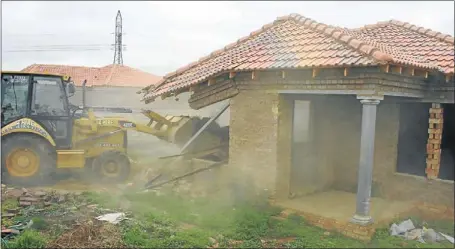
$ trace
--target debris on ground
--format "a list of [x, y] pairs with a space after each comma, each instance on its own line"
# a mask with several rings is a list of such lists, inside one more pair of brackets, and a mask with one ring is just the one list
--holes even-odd
[[[111, 237], [112, 232], [119, 234], [118, 228], [113, 228], [113, 226], [126, 218], [124, 213], [115, 213], [115, 211], [99, 208], [97, 204], [90, 203], [80, 193], [76, 192], [52, 190], [41, 190], [21, 188], [14, 188], [2, 184], [2, 207], [2, 212], [1, 216], [2, 220], [1, 235], [2, 246], [6, 245], [20, 236], [27, 230], [32, 229], [40, 231], [47, 231], [46, 227], [53, 227], [53, 230], [63, 232], [51, 242], [52, 248], [92, 248], [103, 245], [109, 245], [112, 247], [122, 247], [120, 236]], [[102, 222], [93, 217], [97, 217], [110, 222]]]
[[437, 232], [433, 229], [422, 226], [422, 228], [416, 228], [413, 223], [411, 219], [409, 219], [404, 221], [399, 224], [393, 223], [390, 228], [390, 236], [398, 236], [402, 237], [406, 240], [414, 240], [418, 241], [422, 243], [434, 243], [441, 242], [447, 240], [454, 244], [454, 238], [448, 235]]
[[71, 229], [65, 232], [61, 235], [48, 246], [50, 248], [120, 248], [124, 247], [122, 241], [122, 237], [119, 228], [111, 224], [107, 223], [103, 223], [97, 220], [88, 220], [88, 221], [78, 224]]
[[443, 233], [440, 233], [443, 237], [453, 244], [454, 244], [454, 237], [452, 237]]
[[102, 221], [107, 221], [112, 224], [117, 224], [123, 220], [127, 219], [125, 215], [125, 213], [110, 213], [106, 214], [96, 217], [97, 220]]

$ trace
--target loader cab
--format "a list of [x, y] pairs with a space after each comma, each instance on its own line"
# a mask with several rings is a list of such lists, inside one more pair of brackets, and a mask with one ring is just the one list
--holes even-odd
[[37, 122], [45, 128], [54, 139], [59, 149], [69, 148], [71, 144], [72, 121], [70, 117], [68, 98], [68, 94], [74, 94], [74, 87], [63, 77], [58, 75], [44, 74], [32, 74], [17, 72], [2, 72], [1, 93], [1, 122], [3, 126], [22, 118], [29, 118]]

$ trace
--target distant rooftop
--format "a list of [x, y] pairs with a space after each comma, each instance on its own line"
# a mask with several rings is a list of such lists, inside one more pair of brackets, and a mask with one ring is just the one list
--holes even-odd
[[62, 74], [70, 76], [74, 82], [76, 86], [81, 86], [84, 80], [87, 80], [87, 86], [109, 86], [132, 87], [136, 87], [141, 88], [149, 85], [153, 85], [160, 81], [162, 77], [126, 66], [113, 64], [102, 67], [91, 67], [79, 66], [61, 65], [39, 64], [33, 64], [20, 71], [31, 73], [51, 73]]

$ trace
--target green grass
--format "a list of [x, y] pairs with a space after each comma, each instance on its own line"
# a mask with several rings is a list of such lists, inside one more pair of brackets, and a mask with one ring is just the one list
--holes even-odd
[[[131, 223], [124, 223], [123, 238], [126, 246], [155, 248], [160, 247], [207, 247], [210, 243], [210, 238], [217, 238], [221, 235], [222, 239], [216, 239], [220, 247], [227, 247], [230, 240], [243, 241], [233, 247], [250, 248], [256, 248], [261, 247], [261, 239], [277, 239], [289, 237], [298, 238], [285, 244], [286, 247], [295, 248], [417, 248], [425, 247], [442, 248], [453, 248], [450, 243], [430, 244], [424, 244], [414, 241], [405, 241], [401, 238], [389, 236], [387, 229], [379, 231], [370, 243], [366, 243], [345, 237], [340, 234], [332, 232], [328, 233], [322, 229], [306, 224], [303, 217], [291, 215], [285, 220], [271, 219], [271, 217], [278, 214], [282, 210], [271, 207], [264, 202], [247, 202], [234, 205], [230, 202], [222, 199], [192, 199], [171, 195], [158, 196], [152, 193], [128, 193], [119, 198], [104, 197], [99, 196], [93, 199], [100, 200], [116, 200], [120, 202], [128, 200], [131, 204], [131, 213], [141, 222]], [[427, 226], [448, 234], [447, 230], [453, 230], [453, 222], [445, 222], [441, 221]], [[179, 224], [192, 224], [193, 228], [183, 230], [179, 228]]]
[[[218, 247], [257, 248], [263, 247], [263, 240], [271, 241], [266, 247], [284, 246], [290, 248], [454, 248], [449, 242], [436, 244], [424, 244], [414, 241], [405, 241], [401, 238], [389, 236], [387, 229], [378, 230], [371, 242], [367, 243], [348, 238], [334, 232], [328, 232], [306, 223], [304, 217], [294, 215], [290, 215], [285, 219], [271, 218], [282, 211], [277, 208], [269, 206], [266, 202], [260, 200], [237, 203], [222, 198], [202, 199], [192, 199], [169, 194], [159, 196], [151, 192], [147, 193], [126, 193], [119, 195], [104, 193], [85, 192], [80, 196], [88, 203], [95, 203], [102, 207], [117, 210], [125, 201], [130, 203], [127, 213], [128, 219], [119, 224], [121, 231], [123, 243], [128, 247], [141, 248], [205, 248], [213, 243], [218, 243]], [[50, 238], [41, 235], [45, 229], [46, 222], [37, 217], [33, 219], [36, 226], [10, 242], [5, 248], [43, 248]], [[428, 222], [427, 227], [449, 234], [453, 235], [453, 222], [443, 221]], [[279, 240], [284, 238], [296, 238], [289, 242], [272, 242], [273, 239]], [[422, 221], [414, 219], [417, 226], [421, 225]], [[233, 240], [239, 243], [232, 244]]]
[[7, 242], [2, 240], [2, 248], [45, 248], [46, 245], [48, 241], [48, 238], [41, 233], [35, 230], [31, 229], [32, 230], [27, 230], [25, 231], [19, 236], [15, 239]]

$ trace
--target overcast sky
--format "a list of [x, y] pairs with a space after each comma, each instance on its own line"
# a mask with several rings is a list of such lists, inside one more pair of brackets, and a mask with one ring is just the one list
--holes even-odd
[[[398, 2], [391, 1], [373, 2], [330, 2], [326, 1], [316, 2], [299, 1], [235, 2], [182, 2], [108, 1], [36, 2], [15, 1], [2, 3], [2, 70], [20, 70], [33, 63], [93, 66], [104, 66], [113, 62], [113, 52], [108, 46], [114, 42], [115, 17], [118, 9], [122, 12], [123, 19], [124, 43], [127, 47], [123, 54], [124, 64], [159, 75], [163, 75], [229, 44], [270, 22], [274, 21], [276, 17], [296, 13], [327, 24], [353, 28], [391, 19], [396, 19], [408, 22], [454, 36], [454, 1], [438, 2], [434, 1]], [[66, 47], [66, 51], [37, 51]]]

